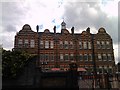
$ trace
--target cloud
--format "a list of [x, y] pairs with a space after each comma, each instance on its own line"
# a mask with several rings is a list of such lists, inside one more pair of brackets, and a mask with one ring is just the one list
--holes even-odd
[[119, 18], [115, 17], [108, 17], [108, 14], [103, 11], [102, 10], [99, 3], [97, 2], [79, 2], [75, 1], [77, 2], [69, 2], [65, 5], [64, 9], [65, 8], [64, 16], [65, 18], [65, 22], [67, 23], [67, 27], [70, 28], [73, 26], [75, 26], [75, 30], [77, 31], [84, 30], [88, 27], [90, 27], [91, 29], [91, 31], [93, 31], [92, 28], [91, 27], [95, 28], [97, 31], [100, 27], [104, 27], [108, 33], [109, 34], [110, 34], [114, 41], [114, 43], [118, 43], [118, 34], [117, 36], [118, 31], [117, 27], [118, 23], [117, 25], [117, 19]]
[[17, 31], [15, 27], [18, 25], [22, 23], [22, 19], [24, 19], [25, 15], [26, 12], [27, 14], [27, 9], [20, 5], [22, 4], [19, 2], [20, 3], [16, 2], [2, 2], [2, 22], [3, 32], [11, 32], [15, 31], [13, 32]]

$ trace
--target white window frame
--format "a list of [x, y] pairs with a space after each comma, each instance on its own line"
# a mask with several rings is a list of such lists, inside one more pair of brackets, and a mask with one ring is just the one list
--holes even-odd
[[98, 54], [98, 60], [101, 61], [102, 61], [102, 55], [100, 54]]
[[103, 62], [104, 61], [107, 61], [107, 58], [106, 54], [103, 54], [103, 57], [105, 57], [106, 59], [103, 58]]
[[45, 41], [45, 48], [49, 48], [49, 41]]
[[109, 57], [111, 58], [107, 60], [109, 61], [112, 61], [112, 57], [111, 54], [107, 54], [108, 58]]
[[83, 42], [79, 41], [79, 49], [82, 49], [82, 43]]
[[23, 40], [22, 39], [18, 39], [18, 44], [20, 44], [18, 45], [23, 44]]
[[30, 41], [30, 47], [33, 48], [35, 47], [35, 41], [36, 40], [32, 39]]
[[84, 49], [87, 49], [87, 42], [85, 41], [84, 40], [83, 45]]
[[88, 42], [88, 49], [91, 49], [91, 42]]
[[63, 61], [64, 59], [64, 57], [62, 53], [60, 55], [60, 60]]
[[50, 48], [54, 48], [54, 42], [52, 41], [50, 41]]

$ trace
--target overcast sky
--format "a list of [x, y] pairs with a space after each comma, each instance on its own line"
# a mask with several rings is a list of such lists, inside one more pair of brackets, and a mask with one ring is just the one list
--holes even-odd
[[0, 18], [0, 44], [2, 44], [3, 48], [7, 50], [11, 50], [14, 46], [14, 38], [17, 32], [21, 30], [24, 24], [29, 24], [34, 32], [35, 30], [36, 32], [36, 25], [38, 25], [42, 26], [40, 30], [42, 33], [46, 28], [48, 29], [52, 32], [53, 32], [53, 28], [55, 24], [57, 27], [57, 32], [60, 32], [60, 25], [63, 20], [66, 22], [68, 30], [73, 26], [75, 27], [75, 31], [76, 33], [80, 33], [88, 27], [90, 27], [91, 31], [91, 33], [97, 33], [99, 28], [102, 27], [104, 27], [105, 28], [107, 33], [110, 34], [113, 40], [114, 53], [115, 57], [116, 63], [118, 62], [118, 0], [70, 0], [72, 1], [64, 0], [10, 0], [12, 1], [6, 0], [4, 0], [0, 1]]

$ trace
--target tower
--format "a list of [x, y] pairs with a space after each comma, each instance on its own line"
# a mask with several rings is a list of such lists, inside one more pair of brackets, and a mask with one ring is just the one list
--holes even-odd
[[66, 23], [63, 21], [61, 24], [61, 29], [66, 29]]

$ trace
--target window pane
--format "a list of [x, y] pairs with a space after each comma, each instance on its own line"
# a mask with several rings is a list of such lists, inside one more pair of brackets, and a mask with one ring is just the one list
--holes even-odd
[[63, 54], [60, 54], [60, 60], [63, 60]]
[[44, 44], [42, 40], [40, 40], [40, 48], [44, 48]]
[[49, 61], [49, 54], [45, 54], [45, 61]]
[[83, 55], [81, 54], [80, 53], [79, 58], [80, 61], [83, 60]]
[[108, 54], [108, 61], [111, 61], [112, 60], [111, 55], [112, 54]]
[[34, 47], [35, 45], [35, 44], [34, 40], [31, 40], [30, 43], [30, 47]]
[[89, 54], [89, 61], [93, 60], [92, 59], [92, 54]]
[[68, 49], [68, 41], [64, 41], [64, 48], [67, 49]]
[[19, 39], [18, 42], [18, 44], [23, 44], [23, 40], [21, 39]]
[[106, 48], [109, 49], [110, 49], [110, 42], [108, 41], [106, 41]]
[[87, 42], [83, 42], [83, 45], [84, 49], [87, 49]]
[[50, 48], [53, 48], [54, 46], [54, 45], [53, 41], [50, 41]]
[[49, 48], [49, 41], [45, 41], [45, 48]]
[[29, 47], [29, 44], [28, 39], [25, 39], [24, 42], [24, 47], [27, 48]]
[[106, 61], [107, 59], [106, 54], [103, 54], [103, 60]]
[[60, 49], [64, 48], [63, 47], [63, 42], [62, 41], [58, 42], [60, 43]]
[[101, 44], [102, 49], [105, 49], [105, 42], [103, 41], [101, 41], [102, 45]]
[[73, 54], [70, 54], [70, 60], [73, 60]]
[[101, 61], [102, 59], [102, 58], [101, 54], [98, 54], [98, 60]]
[[79, 49], [82, 49], [82, 42], [79, 42]]
[[88, 49], [91, 49], [91, 42], [88, 42]]
[[86, 54], [84, 54], [84, 60], [87, 61], [88, 61], [88, 55]]
[[100, 49], [101, 47], [100, 41], [97, 41], [97, 49]]
[[64, 60], [68, 61], [69, 59], [69, 55], [67, 54], [64, 55]]
[[71, 40], [70, 43], [69, 48], [72, 49], [73, 49], [73, 42]]
[[28, 44], [28, 40], [26, 38], [24, 42], [26, 44]]

